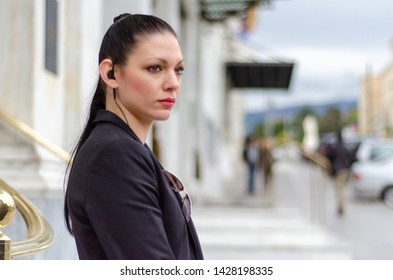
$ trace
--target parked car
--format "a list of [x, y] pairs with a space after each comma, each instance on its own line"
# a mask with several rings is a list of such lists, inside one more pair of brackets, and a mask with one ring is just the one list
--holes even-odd
[[349, 183], [355, 194], [370, 197], [381, 198], [387, 206], [393, 209], [393, 140], [387, 139], [367, 139], [362, 141], [355, 155], [356, 160], [351, 167], [351, 174]]
[[393, 154], [393, 139], [377, 138], [369, 138], [363, 140], [356, 151], [355, 158], [356, 161], [376, 161], [381, 160], [388, 156]]

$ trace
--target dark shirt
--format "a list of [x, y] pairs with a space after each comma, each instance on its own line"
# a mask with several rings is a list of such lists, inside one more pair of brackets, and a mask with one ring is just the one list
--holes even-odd
[[70, 215], [78, 252], [80, 259], [203, 259], [202, 251], [192, 219], [188, 223], [183, 215], [179, 195], [171, 189], [162, 172], [162, 167], [147, 145], [142, 143], [131, 129], [117, 115], [105, 110], [100, 110], [94, 122], [95, 126], [91, 134], [76, 156], [69, 178], [67, 203], [70, 211]]
[[334, 171], [335, 172], [342, 169], [347, 169], [349, 168], [351, 164], [351, 160], [352, 156], [350, 151], [343, 142], [338, 142], [332, 145], [332, 160]]

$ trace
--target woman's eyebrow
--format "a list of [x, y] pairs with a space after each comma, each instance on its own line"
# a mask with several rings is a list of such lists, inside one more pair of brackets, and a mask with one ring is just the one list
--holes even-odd
[[[158, 60], [162, 62], [163, 63], [168, 64], [168, 61], [165, 59], [158, 57], [152, 57], [145, 59], [148, 60]], [[180, 61], [175, 64], [179, 64], [184, 63], [184, 59], [181, 59]]]

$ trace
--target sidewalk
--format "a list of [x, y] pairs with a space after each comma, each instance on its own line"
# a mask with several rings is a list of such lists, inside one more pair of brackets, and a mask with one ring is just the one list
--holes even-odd
[[302, 182], [309, 184], [306, 174], [299, 172], [295, 164], [288, 161], [277, 161], [274, 167], [273, 192], [273, 203], [270, 208], [266, 205], [262, 190], [260, 177], [256, 180], [257, 186], [254, 195], [249, 195], [246, 191], [246, 177], [245, 168], [237, 171], [236, 179], [228, 182], [222, 198], [211, 200], [203, 204], [196, 204], [193, 211], [193, 218], [198, 231], [206, 259], [351, 259], [351, 250], [349, 244], [342, 242], [322, 225], [311, 222], [309, 208], [310, 201], [307, 195], [308, 188]]

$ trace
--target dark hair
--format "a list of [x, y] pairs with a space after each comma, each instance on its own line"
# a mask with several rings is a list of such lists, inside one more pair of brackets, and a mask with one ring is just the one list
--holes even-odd
[[[125, 65], [129, 54], [133, 51], [137, 42], [138, 36], [150, 35], [152, 34], [168, 32], [177, 37], [176, 33], [168, 23], [161, 19], [152, 15], [134, 14], [124, 13], [114, 18], [114, 22], [108, 29], [103, 38], [99, 52], [98, 63], [99, 65], [104, 59], [111, 58], [113, 66], [117, 64], [121, 66]], [[89, 136], [94, 127], [93, 122], [97, 114], [100, 109], [105, 109], [105, 100], [106, 86], [100, 77], [99, 77], [93, 98], [90, 107], [88, 119], [86, 124], [76, 145], [71, 154], [71, 159], [67, 165], [65, 181], [66, 186], [68, 176], [72, 170], [73, 160]], [[65, 195], [64, 212], [67, 229], [72, 235], [72, 227], [69, 215], [69, 211], [67, 203], [68, 191], [66, 190]]]

